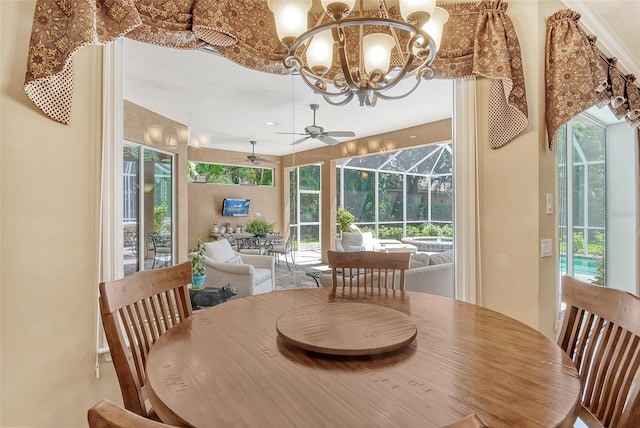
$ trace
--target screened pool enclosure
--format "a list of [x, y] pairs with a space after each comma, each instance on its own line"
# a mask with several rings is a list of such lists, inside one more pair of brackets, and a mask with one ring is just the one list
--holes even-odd
[[[372, 155], [339, 160], [336, 165], [337, 205], [348, 209], [355, 217], [355, 223], [362, 230], [372, 230], [376, 237], [383, 239], [398, 239], [415, 236], [452, 236], [453, 214], [453, 166], [452, 143], [448, 142]], [[318, 248], [321, 232], [320, 217], [320, 165], [308, 165], [295, 168], [290, 173], [291, 206], [290, 217], [292, 232], [298, 236], [304, 248]]]

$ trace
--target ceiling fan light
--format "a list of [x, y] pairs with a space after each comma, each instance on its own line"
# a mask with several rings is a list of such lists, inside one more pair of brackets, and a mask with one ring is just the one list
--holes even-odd
[[435, 44], [436, 48], [436, 52], [439, 50], [442, 38], [443, 27], [449, 18], [449, 13], [445, 9], [440, 7], [436, 7], [433, 14], [431, 18], [422, 28], [433, 40]]
[[308, 11], [310, 10], [312, 4], [312, 0], [268, 0], [267, 4], [269, 8], [273, 13], [275, 21], [276, 31], [279, 39], [286, 45], [291, 41], [307, 30]]
[[407, 22], [414, 22], [421, 27], [433, 14], [436, 4], [436, 0], [399, 0], [400, 13], [403, 19]]
[[332, 66], [334, 41], [330, 30], [326, 30], [315, 35], [311, 41], [306, 52], [306, 60], [309, 67], [315, 70], [323, 70], [320, 74], [324, 75]]
[[380, 33], [374, 33], [363, 37], [364, 63], [365, 71], [370, 74], [375, 70], [379, 70], [386, 74], [388, 72], [390, 63], [391, 52], [395, 45], [395, 40], [391, 35]]

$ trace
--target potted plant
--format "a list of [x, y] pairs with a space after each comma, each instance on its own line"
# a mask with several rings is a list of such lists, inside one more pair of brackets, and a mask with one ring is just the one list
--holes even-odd
[[192, 251], [193, 255], [191, 260], [192, 268], [192, 289], [200, 289], [204, 287], [204, 283], [206, 275], [206, 271], [205, 266], [203, 262], [204, 258], [204, 243], [200, 235], [196, 248]]
[[256, 217], [246, 224], [245, 228], [245, 232], [261, 237], [265, 237], [269, 233], [273, 232], [274, 228], [274, 224], [269, 222], [261, 217]]
[[337, 210], [336, 217], [337, 225], [340, 232], [349, 232], [349, 228], [351, 224], [355, 221], [355, 216], [347, 209], [340, 206]]

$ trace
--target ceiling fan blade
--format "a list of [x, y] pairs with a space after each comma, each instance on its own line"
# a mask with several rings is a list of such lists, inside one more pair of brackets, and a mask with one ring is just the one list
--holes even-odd
[[318, 136], [317, 139], [322, 142], [329, 145], [335, 145], [340, 144], [340, 142], [330, 137], [325, 133]]
[[278, 164], [281, 162], [277, 160], [273, 160], [260, 158], [259, 161], [263, 163]]
[[308, 135], [305, 133], [301, 133], [285, 132], [274, 132], [274, 134], [278, 134], [291, 135]]
[[335, 137], [354, 137], [355, 133], [352, 131], [328, 131], [330, 132], [325, 132], [324, 135]]
[[[291, 143], [291, 145], [295, 145], [303, 142], [312, 137], [310, 136], [306, 136]], [[305, 134], [300, 134], [303, 135], [307, 135]]]

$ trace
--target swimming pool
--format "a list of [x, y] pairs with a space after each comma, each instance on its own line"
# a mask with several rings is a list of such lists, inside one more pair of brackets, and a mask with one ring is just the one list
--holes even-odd
[[[597, 258], [592, 256], [588, 256], [574, 255], [574, 259], [573, 263], [574, 267], [574, 274], [585, 275], [595, 277], [597, 270]], [[566, 255], [561, 254], [559, 258], [559, 267], [561, 272], [567, 272], [567, 268]]]
[[402, 238], [401, 241], [407, 244], [411, 244], [417, 247], [417, 250], [423, 252], [441, 252], [453, 249], [453, 239], [450, 237], [431, 237], [422, 236], [418, 237], [412, 237]]

